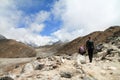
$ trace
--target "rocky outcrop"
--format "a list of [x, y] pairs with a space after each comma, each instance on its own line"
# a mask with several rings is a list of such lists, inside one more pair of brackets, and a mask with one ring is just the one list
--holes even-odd
[[110, 60], [112, 60], [108, 57], [114, 57], [115, 56], [120, 57], [120, 47], [119, 49], [120, 42], [120, 38], [119, 40], [120, 36], [120, 34], [119, 36], [120, 32], [117, 32], [113, 34], [113, 36], [107, 38], [107, 43], [105, 43], [98, 45], [101, 49], [99, 50], [101, 51], [96, 51], [97, 56], [99, 56], [100, 57], [101, 55], [101, 60], [107, 59], [106, 58]]

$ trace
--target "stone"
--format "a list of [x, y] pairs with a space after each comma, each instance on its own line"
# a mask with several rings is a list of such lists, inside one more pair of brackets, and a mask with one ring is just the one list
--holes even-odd
[[100, 71], [101, 75], [105, 76], [106, 75], [106, 71], [104, 70], [102, 70]]
[[31, 63], [27, 63], [23, 68], [21, 72], [21, 73], [25, 73], [29, 72], [30, 73], [32, 71], [34, 71], [34, 68], [32, 64]]
[[53, 69], [55, 69], [59, 67], [57, 65], [53, 65]]
[[83, 77], [83, 80], [99, 80], [94, 77], [95, 76], [86, 75]]
[[114, 56], [114, 53], [111, 51], [115, 51], [112, 49], [107, 49], [107, 51], [106, 52], [102, 54], [101, 60], [107, 59], [106, 58], [106, 56]]
[[77, 63], [80, 64], [86, 64], [86, 61], [85, 56], [83, 56], [79, 54], [78, 53], [77, 59]]
[[101, 52], [104, 46], [102, 45], [104, 44], [100, 44], [96, 45], [96, 47], [95, 52], [98, 53], [96, 52]]
[[39, 64], [41, 63], [37, 60], [30, 63], [33, 65], [35, 71], [36, 70], [38, 69], [38, 70], [43, 67], [43, 64]]
[[118, 62], [120, 62], [120, 59], [118, 59]]
[[107, 52], [107, 54], [111, 54], [111, 51], [113, 51], [113, 49], [108, 49]]
[[108, 66], [107, 69], [108, 70], [117, 70], [117, 68], [112, 66]]
[[6, 77], [1, 77], [0, 80], [15, 80], [10, 77], [4, 76]]
[[62, 72], [60, 73], [61, 77], [68, 78], [72, 78], [72, 74], [69, 72]]
[[111, 75], [114, 73], [112, 72], [108, 73]]
[[83, 77], [83, 80], [92, 80], [88, 77]]
[[37, 57], [36, 60], [43, 59], [41, 57]]
[[15, 68], [18, 68], [19, 66], [20, 65], [16, 65]]
[[36, 66], [35, 69], [36, 70], [40, 70], [44, 68], [44, 64], [40, 64]]

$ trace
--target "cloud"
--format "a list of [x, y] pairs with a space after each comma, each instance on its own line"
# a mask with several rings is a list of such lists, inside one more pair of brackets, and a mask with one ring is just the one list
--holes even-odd
[[21, 41], [27, 43], [33, 44], [38, 46], [43, 45], [45, 45], [54, 40], [55, 39], [53, 39], [49, 36], [43, 36], [39, 34], [44, 28], [45, 26], [44, 21], [48, 20], [50, 15], [50, 13], [46, 11], [40, 11], [34, 14], [26, 15], [23, 10], [18, 9], [18, 7], [16, 3], [16, 1], [12, 0], [0, 0], [0, 14], [1, 12], [0, 17], [0, 34], [1, 34], [7, 37], [7, 38], [14, 39], [18, 41]]
[[12, 4], [14, 4], [13, 0], [9, 1], [10, 0], [0, 0], [0, 32], [2, 32], [7, 31], [5, 30], [13, 27], [16, 27], [18, 22], [20, 18], [22, 13], [20, 12], [22, 11], [17, 11], [14, 5]]
[[[27, 23], [30, 28], [29, 28], [31, 31], [33, 31], [33, 32], [38, 32], [38, 33], [41, 32], [44, 28], [45, 27], [45, 24], [44, 23], [45, 21], [49, 19], [49, 16], [50, 16], [50, 12], [47, 12], [47, 11], [40, 11], [40, 12], [38, 12], [37, 14], [32, 15], [32, 17], [31, 16], [28, 16], [29, 17], [28, 20], [25, 21], [30, 21], [30, 22]], [[30, 19], [30, 20], [29, 19]], [[31, 19], [32, 19], [32, 20]], [[31, 21], [30, 20], [31, 20]]]
[[43, 30], [44, 26], [44, 24], [42, 24], [32, 23], [30, 27], [30, 30], [33, 32], [41, 32]]
[[82, 36], [94, 31], [99, 30], [103, 30], [111, 26], [116, 25], [120, 25], [119, 19], [120, 17], [119, 9], [116, 9], [119, 7], [115, 5], [119, 2], [120, 4], [119, 0], [83, 0], [60, 0], [56, 2], [53, 9], [53, 12], [56, 18], [59, 18], [63, 23], [61, 29], [53, 33], [53, 35], [57, 37], [58, 39], [65, 40], [72, 40], [80, 36]]
[[[7, 38], [10, 38], [15, 39], [15, 40], [24, 42], [30, 44], [37, 46], [49, 44], [47, 43], [52, 41], [52, 38], [48, 36], [42, 36], [38, 34], [30, 32], [29, 31], [28, 29], [24, 28], [12, 28], [11, 30], [10, 28], [8, 32], [6, 32], [6, 35], [8, 35]], [[12, 35], [11, 36], [11, 34], [12, 34]]]

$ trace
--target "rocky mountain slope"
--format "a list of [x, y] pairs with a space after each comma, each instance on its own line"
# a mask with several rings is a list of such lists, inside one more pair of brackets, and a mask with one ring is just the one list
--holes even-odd
[[1, 39], [0, 42], [0, 57], [3, 58], [17, 58], [28, 57], [32, 57], [36, 56], [36, 54], [35, 50], [31, 47], [28, 46], [24, 44], [11, 39]]
[[[81, 37], [69, 43], [65, 44], [60, 47], [58, 47], [56, 46], [60, 46], [57, 44], [55, 44], [55, 46], [48, 46], [48, 53], [45, 53], [48, 55], [49, 53], [49, 51], [54, 52], [53, 48], [54, 48], [57, 47], [55, 53], [57, 49], [58, 50], [62, 49], [61, 47], [65, 47], [65, 45], [68, 49], [65, 48], [63, 52], [65, 52], [65, 54], [59, 55], [55, 55], [46, 56], [38, 55], [37, 57], [20, 59], [21, 58], [9, 59], [8, 59], [0, 61], [1, 65], [0, 66], [0, 80], [120, 80], [120, 28], [119, 26], [117, 27], [110, 27], [110, 28], [106, 30], [101, 32], [102, 31], [95, 32], [83, 37]], [[100, 42], [101, 50], [96, 51], [96, 54], [94, 54], [93, 61], [92, 63], [89, 63], [89, 60], [87, 55], [83, 55], [78, 54], [76, 48], [72, 48], [80, 45], [80, 44], [84, 44], [85, 40], [87, 40], [88, 36], [92, 36], [95, 41], [95, 42], [97, 46]], [[13, 64], [10, 66], [6, 66], [8, 67], [4, 68], [9, 61], [9, 64], [7, 65]], [[46, 49], [46, 47], [42, 47], [42, 48]], [[41, 51], [37, 51], [40, 53], [42, 53]], [[70, 53], [71, 53], [71, 55], [67, 55]], [[61, 54], [61, 51], [60, 53], [57, 54]], [[23, 59], [22, 60], [22, 61], [19, 60]], [[45, 50], [42, 51], [44, 52]]]
[[57, 53], [58, 54], [72, 54], [78, 52], [79, 46], [81, 45], [85, 45], [86, 40], [87, 42], [88, 37], [92, 37], [93, 41], [94, 39], [95, 45], [100, 43], [107, 42], [111, 36], [115, 35], [115, 33], [120, 32], [120, 26], [114, 26], [112, 27], [111, 27], [107, 29], [104, 31], [97, 31], [82, 37], [80, 37], [66, 44], [62, 47], [61, 47]]
[[120, 49], [119, 44], [120, 46], [120, 40], [119, 33], [116, 33], [116, 35], [111, 37], [108, 42], [109, 43], [102, 43], [102, 47], [101, 51], [97, 52], [95, 56], [94, 54], [94, 58], [92, 63], [89, 63], [89, 61], [88, 56], [83, 56], [77, 53], [70, 55], [65, 55], [55, 56], [55, 55], [47, 57], [39, 57], [35, 58], [31, 61], [26, 63], [17, 65], [12, 69], [11, 69], [5, 74], [1, 75], [1, 76], [0, 80], [120, 80]]
[[[102, 46], [100, 51], [97, 51], [95, 55], [94, 53], [93, 63], [89, 63], [89, 60], [87, 55], [85, 55], [83, 56], [77, 53], [76, 53], [69, 55], [66, 54], [62, 55], [55, 55], [44, 57], [40, 56], [35, 58], [31, 58], [30, 60], [26, 59], [27, 62], [22, 63], [18, 64], [14, 64], [12, 68], [8, 67], [7, 69], [8, 71], [0, 75], [0, 80], [120, 80], [120, 33], [119, 28], [118, 26], [116, 31], [116, 27], [112, 27], [106, 30], [101, 33], [97, 32], [96, 34], [88, 34], [91, 36], [95, 38], [95, 36], [101, 35], [105, 36], [100, 40], [100, 46]], [[82, 38], [79, 38], [81, 41], [85, 39], [87, 39], [88, 35]], [[97, 43], [95, 44], [99, 43], [99, 40], [96, 40]], [[79, 41], [77, 38], [75, 41]], [[102, 41], [104, 42], [101, 43], [101, 40]], [[106, 33], [111, 32], [108, 34]], [[115, 31], [114, 33], [112, 32]], [[23, 58], [22, 60], [24, 61]]]

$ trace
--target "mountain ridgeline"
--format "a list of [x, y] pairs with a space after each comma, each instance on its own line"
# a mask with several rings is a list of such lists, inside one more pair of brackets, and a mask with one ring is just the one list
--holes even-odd
[[52, 45], [48, 45], [41, 47], [35, 48], [34, 50], [34, 48], [24, 44], [25, 43], [18, 42], [14, 40], [5, 38], [4, 36], [0, 35], [0, 57], [3, 58], [17, 58], [32, 57], [36, 57], [36, 53], [38, 56], [38, 54], [47, 53], [49, 54], [49, 52], [57, 55], [64, 54], [73, 54], [77, 52], [78, 52], [78, 50], [80, 46], [81, 45], [85, 45], [86, 40], [87, 42], [88, 37], [92, 37], [93, 41], [94, 39], [95, 45], [96, 45], [100, 43], [105, 43], [105, 42], [107, 43], [109, 41], [110, 37], [116, 36], [120, 37], [120, 26], [113, 26], [111, 27], [110, 27], [107, 29], [103, 31], [98, 31], [94, 32], [82, 37], [79, 37], [72, 41], [71, 42], [63, 43], [62, 42], [56, 43]]
[[28, 46], [23, 43], [15, 41], [15, 40], [10, 39], [6, 39], [4, 36], [0, 35], [0, 58], [17, 58], [30, 57], [35, 57], [36, 55], [36, 54], [35, 50], [31, 47]]
[[56, 54], [58, 55], [61, 54], [72, 54], [78, 52], [78, 50], [80, 46], [81, 45], [85, 45], [86, 41], [87, 41], [88, 37], [92, 37], [93, 41], [94, 39], [95, 45], [101, 43], [106, 42], [106, 44], [109, 40], [109, 38], [116, 35], [120, 37], [120, 26], [113, 26], [111, 27], [110, 27], [107, 29], [103, 31], [98, 31], [94, 32], [82, 37], [79, 37], [72, 41], [66, 44], [60, 48], [58, 50]]

